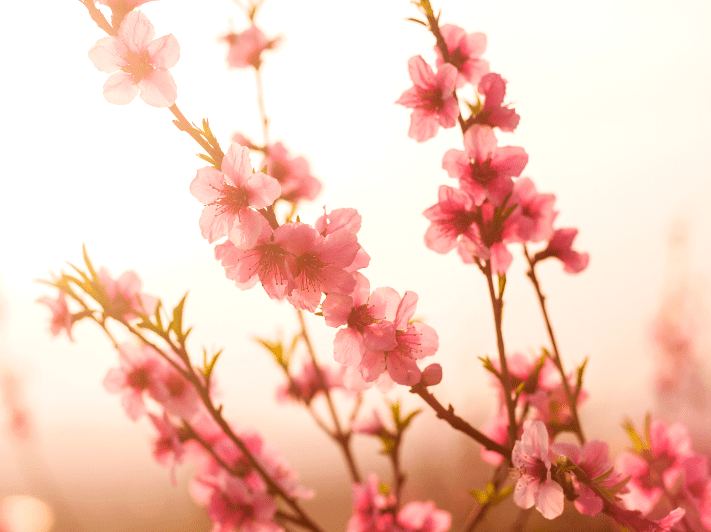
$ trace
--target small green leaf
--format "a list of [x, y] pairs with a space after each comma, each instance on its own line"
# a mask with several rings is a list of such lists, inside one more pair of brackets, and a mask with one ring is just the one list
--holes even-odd
[[169, 330], [173, 330], [178, 340], [182, 342], [184, 340], [184, 336], [182, 330], [183, 311], [185, 302], [188, 294], [187, 291], [177, 306], [173, 309], [173, 319], [169, 327]]
[[414, 22], [422, 25], [426, 27], [428, 27], [428, 25], [424, 22], [418, 19], [412, 18], [406, 18], [405, 20]]
[[506, 283], [506, 274], [498, 274], [498, 295], [499, 299], [501, 299], [503, 295], [505, 289]]
[[[284, 353], [284, 349], [281, 340], [279, 340], [276, 342], [271, 342], [267, 340], [257, 337], [253, 339], [265, 348], [273, 355], [276, 362], [282, 367], [287, 368], [288, 366], [288, 360]], [[295, 346], [296, 338], [293, 344], [291, 344]]]
[[88, 256], [85, 245], [82, 246], [83, 252], [83, 256], [88, 269], [91, 274], [91, 278], [95, 280], [99, 278]]
[[159, 329], [163, 332], [163, 326], [161, 314], [162, 304], [162, 302], [159, 298], [157, 305], [156, 304], [155, 316], [156, 324]]
[[635, 447], [635, 451], [639, 454], [641, 454], [645, 447], [644, 443], [634, 427], [630, 419], [626, 419], [623, 423], [623, 427], [627, 432]]

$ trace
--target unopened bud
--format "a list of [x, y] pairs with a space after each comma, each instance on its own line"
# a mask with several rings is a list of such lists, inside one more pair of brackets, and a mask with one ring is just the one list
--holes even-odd
[[422, 373], [421, 382], [426, 386], [431, 386], [436, 385], [440, 383], [442, 379], [442, 368], [440, 364], [436, 363], [428, 366], [424, 369]]

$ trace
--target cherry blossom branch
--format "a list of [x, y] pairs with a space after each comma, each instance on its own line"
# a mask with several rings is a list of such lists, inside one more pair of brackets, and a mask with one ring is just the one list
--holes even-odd
[[297, 313], [301, 328], [301, 335], [306, 345], [317, 376], [322, 389], [325, 395], [327, 402], [335, 427], [335, 433], [329, 433], [332, 437], [339, 445], [344, 455], [351, 477], [355, 483], [361, 483], [361, 477], [355, 462], [350, 446], [351, 433], [343, 431], [341, 426], [325, 379], [322, 371], [317, 361], [314, 349], [309, 337], [306, 327], [302, 312], [297, 309]]
[[103, 30], [108, 34], [114, 36], [118, 36], [118, 28], [113, 28], [101, 12], [96, 6], [94, 0], [79, 0], [87, 9], [91, 18], [92, 18], [99, 28]]
[[555, 337], [547, 311], [545, 301], [545, 297], [542, 292], [535, 271], [535, 265], [528, 252], [525, 243], [523, 247], [525, 256], [529, 265], [529, 270], [527, 274], [533, 285], [536, 292], [550, 341], [554, 356], [553, 360], [560, 374], [567, 399], [573, 418], [573, 429], [581, 444], [585, 442], [585, 438], [578, 414], [577, 407], [577, 395], [579, 391], [578, 389], [574, 395], [571, 390], [566, 373], [565, 373]]
[[410, 388], [410, 392], [419, 395], [436, 413], [438, 417], [444, 420], [454, 429], [466, 434], [489, 450], [496, 452], [502, 455], [506, 460], [511, 461], [511, 450], [495, 441], [473, 427], [463, 419], [454, 414], [454, 409], [451, 404], [446, 409], [421, 382]]
[[496, 294], [493, 281], [491, 261], [487, 260], [483, 266], [479, 264], [482, 271], [486, 276], [495, 324], [498, 351], [501, 368], [501, 382], [503, 389], [506, 402], [507, 412], [509, 421], [508, 428], [509, 441], [514, 442], [517, 438], [517, 428], [515, 412], [515, 403], [513, 400], [511, 392], [511, 381], [505, 351], [502, 328], [503, 297], [503, 293]]
[[206, 152], [212, 159], [218, 171], [221, 166], [224, 154], [216, 140], [207, 126], [207, 122], [205, 119], [203, 122], [206, 131], [201, 130], [189, 122], [177, 106], [177, 104], [174, 104], [168, 108], [176, 118], [173, 122], [177, 128], [189, 134]]

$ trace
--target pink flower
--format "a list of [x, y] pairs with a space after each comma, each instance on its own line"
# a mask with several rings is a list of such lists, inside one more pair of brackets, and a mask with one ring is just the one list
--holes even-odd
[[[480, 59], [486, 48], [486, 36], [481, 32], [466, 34], [465, 30], [455, 25], [448, 24], [440, 27], [441, 33], [446, 45], [449, 57], [447, 63], [452, 65], [457, 69], [458, 73], [456, 86], [461, 89], [467, 82], [475, 84], [481, 79], [483, 75], [489, 72], [489, 65], [487, 61]], [[436, 65], [438, 69], [445, 63], [438, 45], [434, 47], [437, 57]]]
[[262, 173], [253, 171], [249, 155], [249, 149], [233, 143], [226, 153], [222, 163], [221, 171], [209, 166], [198, 170], [197, 175], [190, 185], [190, 191], [193, 196], [205, 205], [200, 218], [201, 235], [211, 243], [227, 235], [237, 248], [252, 248], [268, 223], [264, 217], [254, 209], [261, 209], [273, 204], [281, 192], [279, 183], [273, 178]]
[[415, 311], [418, 297], [414, 292], [408, 291], [404, 295], [397, 308], [393, 323], [396, 329], [396, 346], [384, 352], [367, 350], [364, 354], [360, 364], [360, 370], [366, 382], [372, 382], [387, 369], [389, 375], [395, 383], [412, 386], [420, 382], [421, 372], [417, 365], [416, 360], [433, 355], [438, 348], [438, 336], [433, 328], [421, 322], [409, 323]]
[[109, 315], [117, 319], [127, 321], [139, 315], [154, 315], [158, 299], [140, 292], [142, 282], [135, 272], [130, 271], [123, 273], [117, 280], [113, 280], [106, 269], [101, 268], [98, 274], [99, 280], [108, 298], [107, 305], [104, 310]]
[[406, 531], [413, 532], [447, 532], [451, 526], [451, 516], [448, 512], [437, 509], [432, 501], [423, 502], [413, 501], [404, 506], [397, 514], [397, 521]]
[[386, 320], [386, 315], [393, 315], [399, 302], [399, 296], [394, 289], [386, 287], [377, 289], [371, 295], [369, 281], [362, 275], [356, 272], [356, 285], [350, 296], [330, 292], [322, 303], [322, 310], [326, 325], [333, 327], [348, 326], [337, 332], [334, 342], [334, 357], [337, 362], [349, 366], [354, 366], [359, 364], [367, 350], [382, 351], [394, 348], [396, 344], [394, 323]]
[[273, 232], [269, 226], [265, 226], [254, 247], [250, 249], [239, 249], [229, 240], [215, 247], [215, 257], [222, 263], [227, 278], [233, 280], [237, 286], [243, 289], [251, 288], [259, 280], [268, 296], [273, 299], [282, 299], [292, 290], [293, 280], [287, 266], [286, 260], [288, 253], [283, 245], [285, 241], [286, 223]]
[[564, 270], [568, 273], [578, 273], [586, 268], [589, 262], [589, 253], [580, 253], [572, 250], [572, 244], [577, 234], [578, 230], [573, 228], [557, 229], [550, 240], [546, 249], [537, 253], [534, 258], [534, 262], [550, 257], [555, 257], [562, 261], [564, 265]]
[[207, 510], [208, 516], [213, 523], [212, 532], [233, 532], [239, 530], [247, 532], [279, 532], [283, 529], [273, 521], [277, 508], [275, 500], [270, 495], [263, 491], [255, 492], [241, 479], [230, 476], [227, 472], [221, 472], [216, 476], [204, 481], [211, 486], [212, 492]]
[[56, 300], [44, 296], [36, 301], [46, 305], [50, 308], [52, 315], [50, 326], [50, 331], [53, 336], [58, 336], [63, 329], [66, 330], [69, 339], [73, 341], [71, 330], [74, 321], [74, 317], [69, 311], [64, 291], [59, 293]]
[[453, 149], [448, 150], [443, 157], [442, 167], [448, 172], [449, 176], [460, 180], [460, 186], [472, 196], [476, 205], [481, 205], [487, 197], [495, 206], [501, 205], [508, 194], [512, 192], [513, 186], [512, 177], [519, 177], [528, 162], [528, 156], [523, 148], [510, 146], [497, 148], [497, 140], [491, 127], [476, 124], [468, 128], [464, 136], [464, 151]]
[[509, 203], [517, 206], [511, 216], [513, 221], [517, 226], [517, 235], [524, 242], [537, 242], [550, 239], [553, 235], [553, 220], [557, 214], [553, 209], [555, 196], [551, 194], [538, 194], [534, 184], [529, 178], [521, 178], [515, 183], [512, 197]]
[[443, 65], [435, 76], [432, 69], [421, 56], [414, 56], [408, 62], [409, 73], [414, 86], [403, 93], [397, 103], [413, 109], [409, 132], [409, 136], [420, 142], [424, 141], [435, 136], [440, 125], [445, 128], [450, 128], [456, 126], [459, 109], [454, 92], [457, 75], [457, 69], [449, 64]]
[[224, 38], [230, 46], [227, 60], [230, 67], [245, 68], [251, 66], [258, 70], [261, 65], [261, 54], [264, 50], [272, 48], [277, 40], [269, 40], [260, 29], [253, 25], [248, 29], [241, 33], [230, 33]]
[[562, 514], [564, 505], [564, 495], [562, 487], [551, 478], [551, 468], [550, 451], [548, 443], [548, 433], [544, 423], [540, 421], [525, 420], [523, 427], [522, 439], [515, 442], [512, 454], [513, 465], [518, 471], [519, 477], [516, 484], [513, 497], [516, 504], [523, 509], [528, 509], [535, 505], [536, 509], [547, 519], [552, 519]]
[[138, 420], [146, 411], [143, 397], [145, 391], [154, 399], [160, 403], [164, 402], [168, 396], [168, 392], [161, 378], [165, 362], [153, 348], [147, 345], [136, 346], [132, 344], [125, 343], [118, 346], [120, 367], [111, 369], [106, 376], [103, 383], [105, 388], [111, 393], [118, 393], [122, 394], [121, 402], [129, 418], [134, 421]]
[[[323, 394], [323, 386], [312, 361], [306, 361], [302, 366], [299, 372], [290, 373], [291, 381], [286, 385], [281, 386], [277, 391], [277, 398], [281, 401], [292, 400], [302, 402], [309, 405], [314, 398], [319, 394]], [[340, 367], [336, 369], [328, 366], [318, 365], [328, 390], [344, 387], [343, 380], [344, 368]]]
[[504, 99], [506, 83], [499, 74], [493, 73], [484, 75], [478, 85], [478, 92], [483, 95], [485, 99], [482, 108], [466, 122], [469, 124], [476, 124], [487, 125], [491, 127], [499, 127], [502, 131], [513, 132], [520, 120], [520, 116], [514, 110], [502, 105]]
[[314, 200], [321, 188], [321, 183], [311, 174], [308, 162], [304, 157], [291, 158], [282, 143], [278, 142], [265, 148], [265, 157], [261, 163], [261, 167], [267, 166], [267, 174], [277, 180], [282, 188], [280, 198], [291, 203], [296, 203], [301, 200]]
[[343, 269], [352, 263], [360, 247], [354, 234], [344, 230], [340, 230], [323, 237], [310, 225], [297, 222], [282, 225], [275, 232], [275, 242], [278, 233], [288, 254], [286, 259], [293, 281], [292, 290], [287, 294], [287, 298], [296, 309], [306, 309], [313, 313], [321, 300], [322, 292], [346, 294], [350, 293], [355, 286], [355, 278]]
[[193, 384], [191, 383], [173, 367], [165, 363], [163, 372], [158, 377], [163, 383], [167, 392], [165, 398], [161, 403], [168, 413], [178, 416], [186, 421], [190, 421], [197, 412], [201, 404], [199, 396]]
[[432, 222], [425, 235], [425, 243], [428, 248], [440, 253], [446, 253], [458, 246], [461, 237], [476, 238], [473, 226], [477, 218], [477, 211], [472, 198], [467, 192], [447, 186], [441, 185], [438, 192], [438, 203], [424, 211], [423, 215]]
[[504, 243], [516, 240], [516, 226], [510, 216], [504, 217], [503, 208], [495, 206], [486, 200], [476, 212], [476, 221], [472, 228], [472, 232], [464, 234], [460, 239], [457, 251], [465, 263], [474, 263], [476, 258], [484, 260], [490, 260], [494, 273], [505, 274], [513, 259], [513, 257]]
[[[551, 447], [554, 453], [565, 456], [583, 472], [587, 478], [591, 481], [609, 471], [612, 467], [609, 455], [609, 447], [607, 443], [596, 440], [587, 442], [583, 445], [582, 449], [573, 443], [555, 443]], [[573, 482], [578, 496], [574, 502], [576, 508], [581, 514], [593, 516], [603, 510], [604, 502], [596, 492], [586, 485], [580, 482], [575, 478]], [[617, 476], [611, 476], [598, 483], [602, 486], [611, 487], [622, 479]]]
[[148, 412], [149, 418], [158, 432], [158, 436], [154, 441], [153, 455], [157, 462], [162, 465], [167, 467], [171, 467], [171, 479], [174, 486], [178, 485], [175, 470], [177, 464], [182, 463], [184, 452], [184, 448], [181, 441], [183, 436], [181, 428], [173, 425], [165, 412], [162, 419]]
[[393, 495], [385, 495], [380, 492], [378, 477], [372, 473], [365, 482], [353, 485], [353, 513], [348, 523], [346, 532], [396, 532], [392, 514], [386, 512], [387, 509], [395, 507], [397, 501]]
[[154, 29], [148, 18], [139, 11], [131, 11], [121, 22], [118, 32], [118, 37], [111, 36], [100, 39], [89, 51], [89, 57], [96, 68], [111, 75], [104, 85], [104, 96], [109, 102], [122, 105], [130, 103], [140, 91], [140, 96], [147, 104], [157, 107], [171, 107], [177, 98], [177, 89], [173, 78], [168, 69], [174, 66], [179, 58], [179, 44], [171, 33], [154, 41]]

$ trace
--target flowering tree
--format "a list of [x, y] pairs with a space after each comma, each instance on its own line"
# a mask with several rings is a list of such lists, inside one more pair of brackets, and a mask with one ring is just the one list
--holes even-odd
[[[262, 0], [242, 5], [250, 28], [225, 36], [230, 67], [254, 69], [263, 133], [259, 141], [237, 132], [225, 151], [205, 119], [198, 125], [188, 120], [177, 106], [177, 86], [169, 70], [178, 62], [180, 49], [172, 34], [155, 39], [154, 27], [138, 8], [147, 0], [80, 0], [97, 26], [106, 33], [88, 52], [93, 65], [109, 75], [102, 90], [109, 103], [128, 104], [138, 95], [151, 106], [169, 108], [175, 126], [198, 143], [205, 166], [198, 169], [188, 191], [203, 207], [198, 224], [202, 236], [211, 244], [227, 278], [243, 291], [260, 284], [269, 298], [286, 301], [294, 307], [301, 331], [290, 342], [260, 340], [285, 375], [277, 396], [303, 405], [343, 454], [353, 487], [353, 508], [348, 531], [444, 532], [452, 526], [451, 513], [429, 501], [405, 501], [402, 490], [406, 477], [400, 459], [403, 437], [416, 415], [424, 411], [441, 419], [441, 438], [457, 430], [481, 446], [483, 458], [497, 467], [485, 489], [472, 491], [478, 509], [464, 526], [473, 531], [489, 509], [510, 495], [522, 510], [534, 508], [548, 520], [562, 515], [567, 498], [573, 511], [592, 517], [602, 515], [630, 531], [711, 530], [711, 484], [706, 457], [695, 453], [686, 428], [648, 417], [641, 432], [626, 424], [635, 449], [618, 456], [614, 465], [606, 442], [586, 440], [578, 409], [588, 396], [584, 388], [585, 364], [565, 369], [536, 269], [547, 259], [558, 259], [567, 273], [580, 273], [588, 266], [589, 256], [574, 249], [577, 228], [556, 227], [553, 194], [539, 193], [532, 179], [522, 176], [530, 157], [521, 146], [499, 146], [499, 132], [514, 133], [521, 117], [506, 99], [506, 80], [484, 58], [487, 37], [452, 24], [443, 24], [428, 0], [418, 0], [411, 20], [434, 38], [435, 67], [417, 54], [407, 64], [412, 83], [396, 102], [411, 111], [408, 135], [419, 143], [435, 137], [440, 128], [459, 128], [462, 142], [443, 153], [441, 166], [450, 185], [440, 185], [436, 202], [423, 213], [431, 224], [423, 236], [426, 247], [443, 255], [456, 249], [464, 267], [482, 273], [494, 320], [497, 356], [480, 358], [496, 385], [499, 408], [492, 422], [478, 429], [437, 399], [433, 392], [447, 370], [427, 357], [436, 356], [440, 341], [433, 327], [415, 318], [419, 295], [387, 286], [372, 289], [365, 272], [372, 259], [358, 239], [362, 218], [353, 205], [332, 209], [310, 223], [301, 220], [300, 205], [317, 197], [321, 186], [303, 157], [291, 155], [281, 142], [271, 142], [262, 88], [261, 67], [279, 39], [267, 37], [255, 22]], [[190, 494], [206, 509], [215, 531], [324, 530], [301, 502], [315, 494], [299, 484], [297, 474], [256, 430], [235, 426], [219, 399], [214, 369], [222, 352], [190, 354], [187, 341], [192, 328], [183, 323], [185, 296], [173, 309], [146, 292], [134, 271], [114, 279], [105, 268], [96, 268], [84, 249], [84, 263], [47, 281], [59, 294], [39, 300], [52, 311], [51, 333], [72, 335], [74, 323], [83, 320], [97, 324], [118, 351], [119, 363], [105, 375], [104, 388], [118, 396], [130, 420], [148, 419], [155, 428], [154, 457], [172, 470], [188, 461], [196, 466]], [[507, 275], [515, 253], [521, 254], [548, 334], [548, 346], [534, 357], [507, 350], [502, 326]], [[354, 433], [379, 438], [392, 465], [392, 480], [387, 484], [361, 471], [351, 443]], [[377, 412], [362, 413], [363, 396], [398, 386], [421, 398], [423, 408], [405, 413], [398, 402], [389, 404], [391, 419], [383, 421]], [[323, 318], [323, 325], [336, 329], [332, 351], [335, 364], [320, 361], [305, 325], [304, 312]], [[324, 420], [313, 406], [317, 396], [326, 400], [329, 419]], [[294, 356], [297, 346], [304, 348], [309, 357], [297, 364]], [[335, 390], [348, 392], [346, 400], [336, 401]], [[252, 154], [261, 154], [261, 164], [252, 167]], [[566, 434], [579, 443], [565, 442]]]

